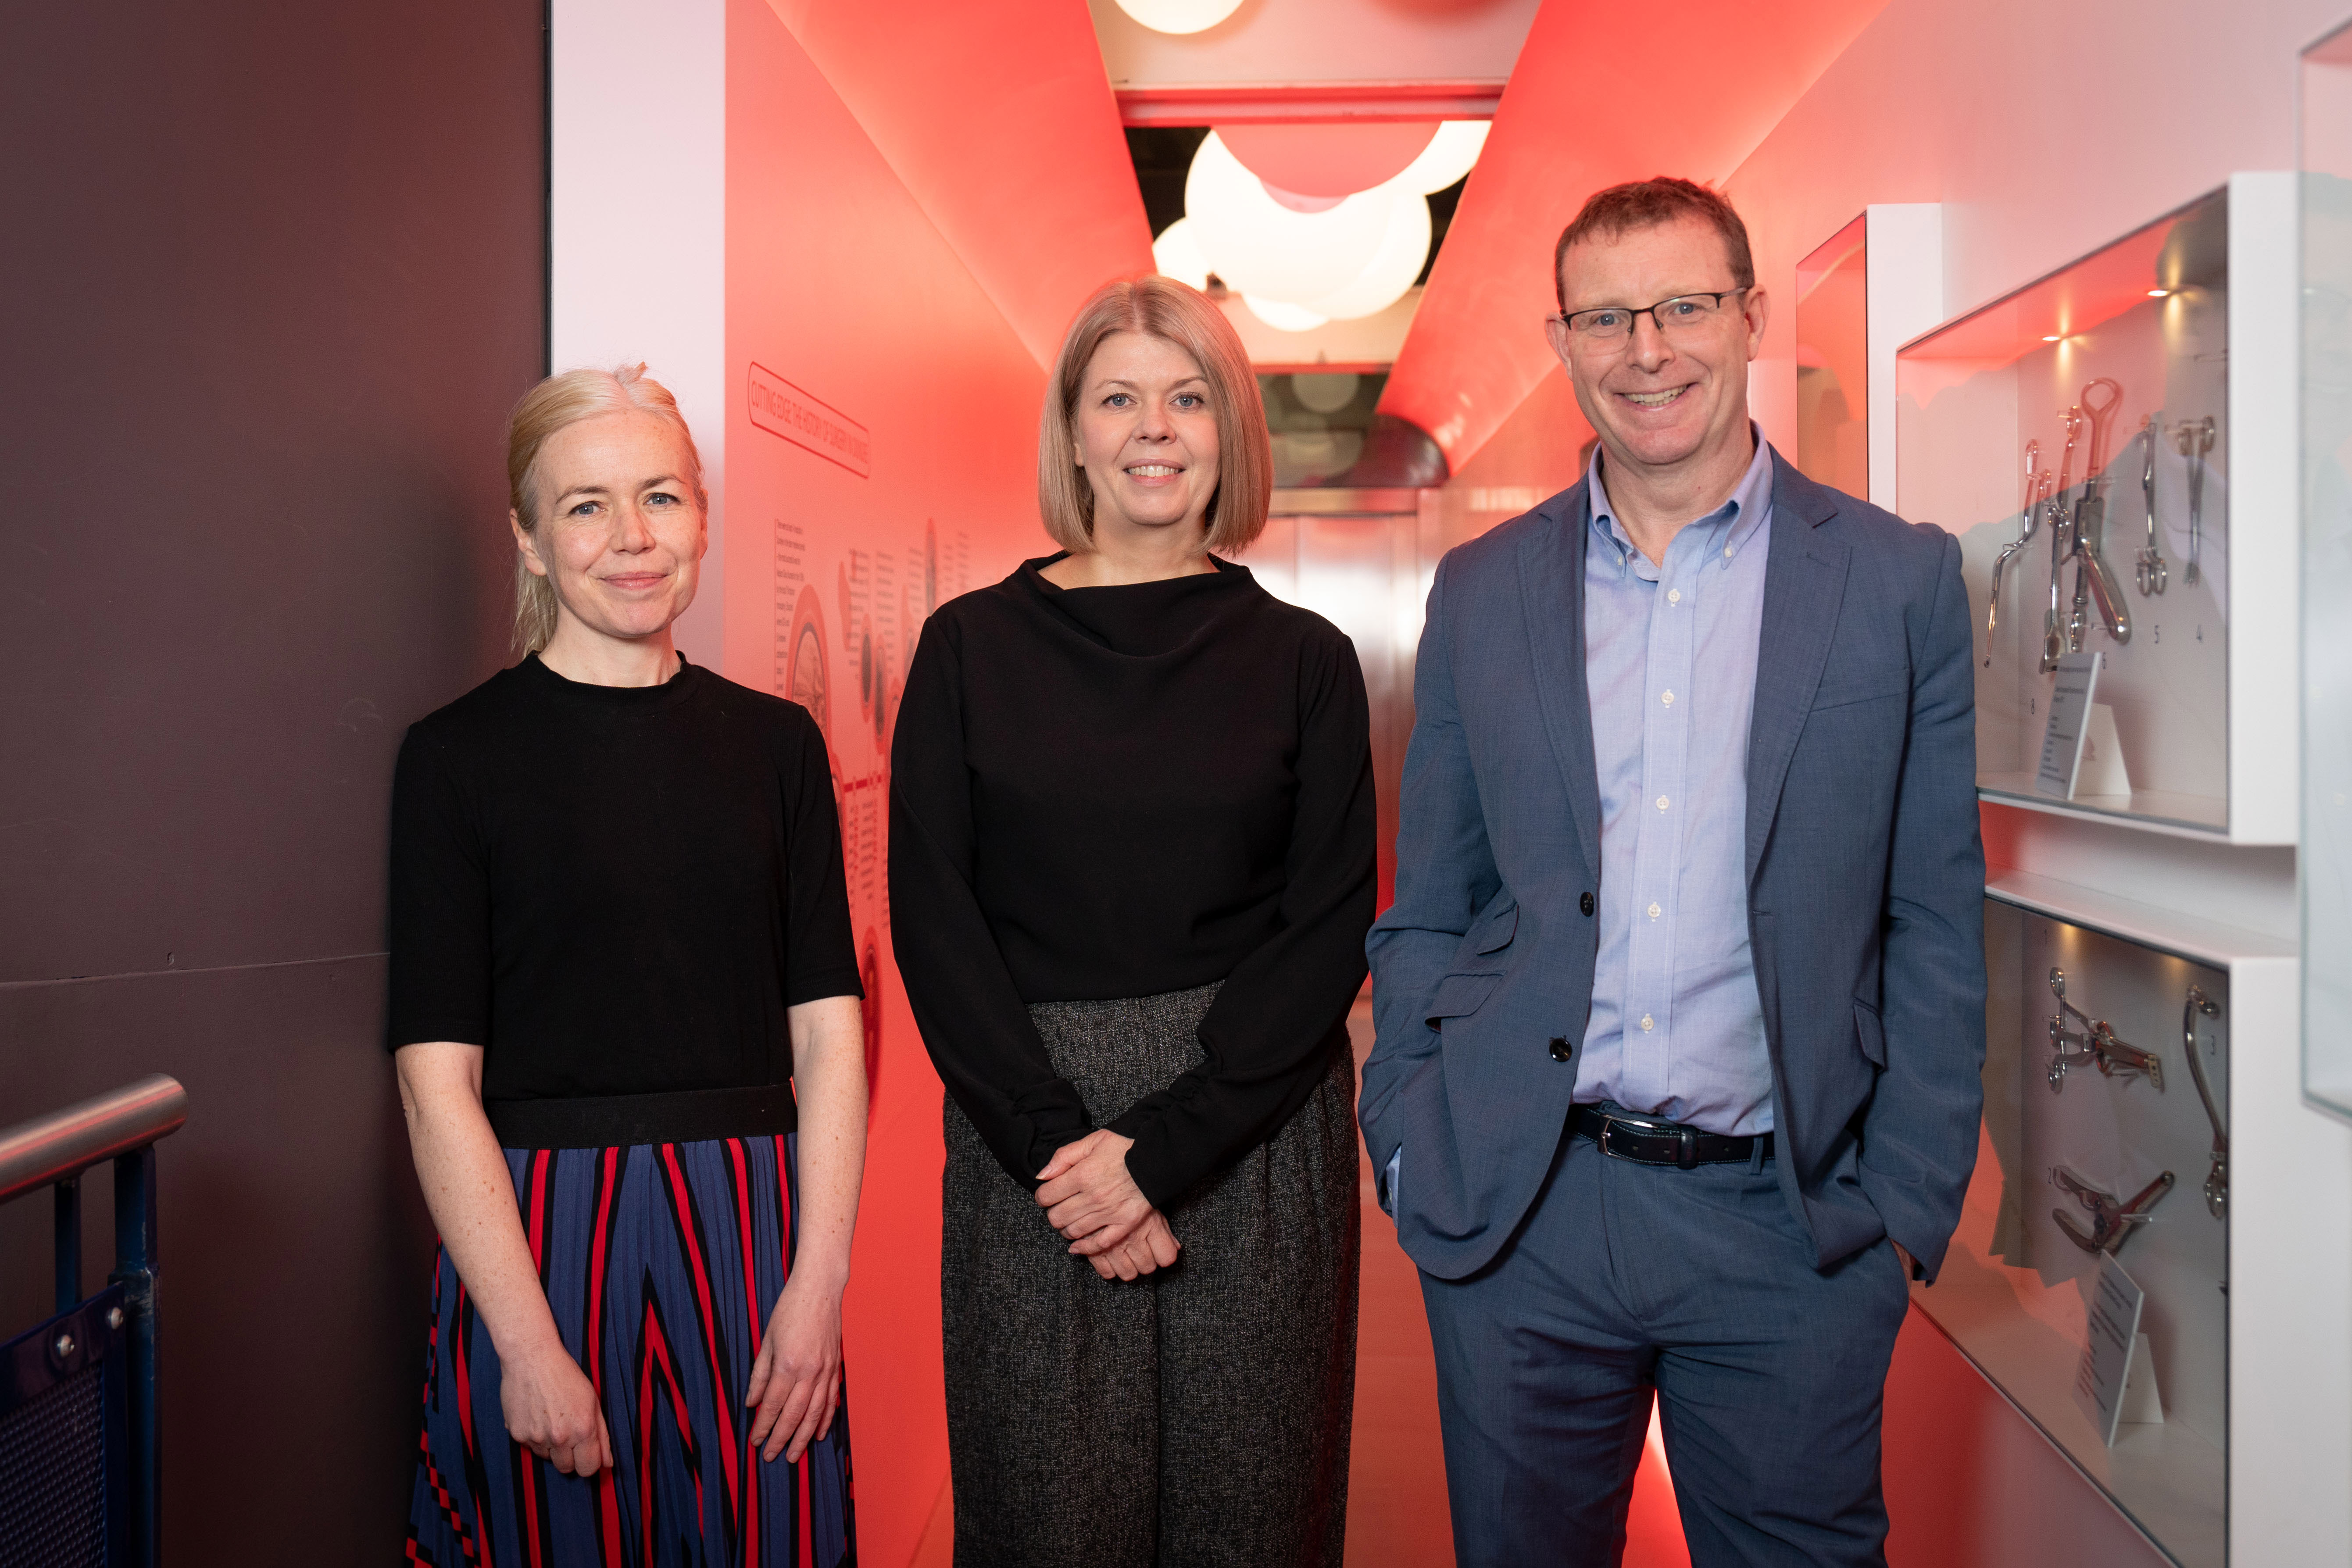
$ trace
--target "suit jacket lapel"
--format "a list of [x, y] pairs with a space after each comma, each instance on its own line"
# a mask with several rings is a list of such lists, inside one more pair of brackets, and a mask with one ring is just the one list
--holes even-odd
[[1751, 888], [1771, 831], [1787, 773], [1827, 661], [1848, 572], [1850, 552], [1845, 544], [1821, 533], [1818, 527], [1838, 510], [1835, 496], [1795, 470], [1774, 450], [1773, 505], [1747, 770], [1746, 871]]
[[1549, 508], [1549, 525], [1528, 530], [1522, 542], [1520, 578], [1523, 613], [1542, 720], [1567, 788], [1573, 820], [1591, 876], [1597, 882], [1601, 873], [1601, 811], [1586, 675], [1583, 630], [1585, 550], [1591, 523], [1587, 484], [1580, 481]]

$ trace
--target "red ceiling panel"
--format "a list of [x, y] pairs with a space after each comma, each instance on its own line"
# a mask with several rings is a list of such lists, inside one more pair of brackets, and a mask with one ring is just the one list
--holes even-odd
[[1086, 0], [770, 0], [900, 179], [1042, 364], [1049, 363], [1076, 307], [1104, 280], [1151, 269], [1150, 234]]
[[1554, 366], [1541, 321], [1555, 307], [1550, 266], [1553, 241], [1587, 196], [1610, 184], [1664, 174], [1716, 184], [1727, 177], [1883, 6], [1885, 0], [1695, 0], [1666, 14], [1592, 0], [1545, 0], [1496, 113], [1493, 132], [1465, 190], [1380, 407], [1417, 423], [1437, 438], [1456, 472]]

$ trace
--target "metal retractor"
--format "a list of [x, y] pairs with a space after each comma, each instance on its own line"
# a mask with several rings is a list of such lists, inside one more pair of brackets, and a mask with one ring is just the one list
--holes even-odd
[[2164, 1172], [2128, 1200], [2119, 1200], [2115, 1194], [2095, 1186], [2066, 1166], [2054, 1167], [2050, 1174], [2053, 1184], [2071, 1195], [2092, 1218], [2087, 1232], [2074, 1216], [2063, 1208], [2053, 1208], [2053, 1217], [2076, 1246], [2087, 1253], [2116, 1256], [2136, 1228], [2151, 1221], [2153, 1207], [2174, 1187], [2177, 1179], [2170, 1171]]
[[[2160, 1058], [2122, 1040], [2105, 1021], [2092, 1019], [2067, 999], [2065, 973], [2061, 968], [2051, 969], [2048, 982], [2060, 1009], [2048, 1019], [2048, 1033], [2053, 1053], [2046, 1079], [2053, 1093], [2060, 1091], [2070, 1069], [2077, 1064], [2095, 1063], [2104, 1076], [2113, 1077], [2119, 1073], [2142, 1073], [2159, 1093], [2165, 1089]], [[2069, 1017], [2081, 1023], [2079, 1030], [2067, 1028]]]
[[2146, 514], [2146, 541], [2136, 556], [2134, 579], [2142, 596], [2157, 596], [2164, 594], [2168, 577], [2168, 564], [2159, 547], [2157, 489], [2157, 454], [2162, 430], [2162, 414], [2160, 410], [2146, 417], [2141, 434], [2144, 443], [2142, 485]]
[[2037, 439], [2027, 443], [2024, 454], [2023, 499], [2021, 510], [2020, 531], [2015, 539], [2002, 547], [1992, 567], [1987, 616], [1985, 666], [1990, 666], [2004, 571], [2010, 561], [2033, 538], [2051, 488], [2052, 473], [2041, 468], [2041, 446]]
[[2182, 1019], [2183, 1045], [2192, 1079], [2211, 1126], [2212, 1141], [2209, 1170], [2202, 1190], [2209, 1212], [2217, 1219], [2226, 1218], [2228, 1197], [2228, 1138], [2223, 1119], [2218, 1109], [2197, 1047], [2196, 1022], [2199, 1016], [2220, 1018], [2221, 1009], [2194, 983], [2186, 989]]

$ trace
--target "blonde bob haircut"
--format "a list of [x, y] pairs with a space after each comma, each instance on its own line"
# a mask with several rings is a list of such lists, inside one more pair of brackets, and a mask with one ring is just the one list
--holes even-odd
[[[562, 429], [587, 419], [630, 411], [650, 414], [674, 426], [686, 450], [686, 479], [705, 519], [709, 508], [697, 447], [669, 390], [646, 374], [645, 363], [611, 369], [573, 369], [547, 377], [524, 395], [510, 413], [506, 450], [511, 510], [523, 531], [532, 533], [542, 520], [536, 464], [545, 443]], [[531, 573], [518, 552], [515, 567], [514, 646], [519, 655], [540, 651], [549, 644], [557, 626], [558, 600], [551, 578]]]
[[1244, 346], [1223, 311], [1202, 293], [1165, 276], [1146, 275], [1108, 283], [1078, 310], [1055, 363], [1040, 423], [1038, 490], [1043, 526], [1058, 545], [1075, 553], [1092, 549], [1095, 499], [1092, 485], [1074, 457], [1077, 447], [1075, 413], [1087, 368], [1105, 339], [1121, 331], [1143, 333], [1172, 343], [1192, 356], [1208, 387], [1219, 439], [1219, 479], [1207, 512], [1207, 550], [1227, 555], [1244, 550], [1264, 530], [1270, 503], [1273, 470], [1270, 439], [1258, 384]]

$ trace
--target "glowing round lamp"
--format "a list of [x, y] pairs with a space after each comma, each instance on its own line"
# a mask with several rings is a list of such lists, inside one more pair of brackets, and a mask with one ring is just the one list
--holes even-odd
[[1151, 30], [1166, 34], [1183, 35], [1202, 31], [1223, 20], [1237, 9], [1242, 0], [1117, 0], [1119, 8], [1136, 22]]
[[1297, 305], [1244, 293], [1242, 297], [1247, 309], [1262, 321], [1276, 330], [1292, 332], [1304, 332], [1326, 324], [1327, 318]]
[[1346, 407], [1353, 401], [1360, 382], [1359, 374], [1344, 373], [1300, 373], [1291, 375], [1292, 394], [1303, 407], [1319, 415], [1333, 415]]
[[1430, 146], [1441, 125], [1437, 121], [1417, 122], [1267, 124], [1219, 127], [1216, 133], [1234, 157], [1269, 186], [1303, 196], [1338, 198], [1382, 184], [1407, 169]]
[[1450, 121], [1443, 122], [1427, 146], [1392, 182], [1398, 187], [1425, 195], [1445, 189], [1465, 176], [1476, 162], [1492, 124], [1485, 121]]
[[1335, 293], [1302, 301], [1310, 311], [1336, 320], [1352, 320], [1376, 314], [1399, 300], [1412, 286], [1427, 259], [1433, 236], [1427, 199], [1392, 184], [1384, 188], [1391, 201], [1391, 220], [1379, 246], [1357, 277]]
[[1181, 218], [1164, 229], [1152, 244], [1156, 271], [1202, 290], [1207, 289], [1211, 268], [1189, 220]]
[[1395, 202], [1390, 186], [1349, 195], [1324, 211], [1298, 212], [1270, 196], [1264, 183], [1236, 160], [1213, 132], [1202, 142], [1189, 169], [1185, 196], [1186, 216], [1209, 267], [1233, 289], [1295, 305], [1339, 292], [1356, 280], [1381, 249], [1391, 224]]

